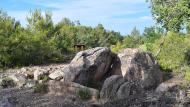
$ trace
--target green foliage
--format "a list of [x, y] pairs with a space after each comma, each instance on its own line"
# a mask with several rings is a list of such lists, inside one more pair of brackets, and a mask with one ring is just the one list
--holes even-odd
[[41, 79], [43, 83], [47, 82], [49, 80], [49, 76], [45, 76]]
[[166, 30], [171, 31], [178, 31], [185, 26], [189, 26], [188, 24], [190, 20], [189, 21], [190, 9], [190, 1], [188, 0], [147, 0], [150, 4], [150, 8], [151, 6], [153, 16], [157, 22], [158, 23], [160, 23]]
[[143, 35], [144, 39], [143, 37], [144, 41], [144, 42], [149, 43], [153, 43], [160, 38], [163, 33], [163, 29], [157, 27], [151, 26], [153, 27], [145, 27]]
[[4, 12], [0, 10], [0, 42], [1, 40], [0, 45], [0, 67], [6, 66], [10, 64], [11, 61], [10, 60], [11, 57], [9, 53], [12, 52], [9, 49], [10, 41], [11, 34], [12, 35], [16, 32], [15, 28], [17, 28], [16, 23], [15, 21]]
[[88, 88], [83, 88], [85, 89], [81, 88], [76, 92], [76, 95], [83, 100], [87, 100], [91, 98], [92, 97], [91, 93]]
[[45, 76], [42, 76], [39, 78], [40, 82], [38, 83], [47, 83], [49, 79], [50, 79], [48, 75], [43, 75]]
[[136, 48], [143, 43], [142, 42], [141, 40], [142, 40], [140, 36], [139, 37], [127, 36], [126, 36], [123, 41], [123, 47], [128, 48]]
[[140, 45], [139, 48], [140, 49], [145, 52], [149, 50], [148, 49], [147, 44], [142, 44], [144, 45]]
[[[160, 49], [161, 49], [159, 54], [157, 58], [159, 63], [163, 69], [169, 69], [173, 71], [181, 71], [181, 68], [185, 69], [184, 70], [185, 75], [185, 79], [190, 80], [190, 71], [189, 67], [190, 61], [190, 51], [189, 53], [190, 45], [189, 38], [186, 34], [170, 33], [165, 37], [163, 37], [157, 41], [155, 41], [150, 48], [150, 50], [154, 53]], [[190, 29], [190, 17], [189, 19], [190, 13], [190, 1], [188, 0], [147, 0], [150, 4], [150, 5], [154, 19], [164, 28], [168, 31], [178, 32], [184, 28], [186, 28], [187, 33], [189, 33]], [[160, 42], [163, 41], [164, 39], [164, 42]]]
[[119, 33], [105, 30], [101, 24], [94, 28], [83, 26], [81, 26], [79, 22], [73, 22], [66, 18], [65, 18], [57, 24], [54, 24], [52, 20], [52, 16], [51, 12], [46, 11], [44, 14], [39, 10], [30, 11], [30, 13], [27, 17], [27, 28], [23, 28], [20, 23], [16, 21], [10, 17], [4, 12], [0, 11], [0, 62], [0, 68], [5, 67], [26, 66], [31, 65], [48, 63], [61, 62], [65, 61], [64, 56], [69, 55], [74, 52], [73, 49], [74, 44], [85, 44], [87, 48], [95, 47], [100, 46], [108, 46], [115, 45], [117, 42], [122, 40], [122, 36]]
[[[57, 44], [56, 45], [61, 51], [63, 53], [72, 52], [73, 50], [73, 45], [76, 44], [85, 44], [87, 48], [92, 48], [101, 46], [105, 46], [109, 47], [112, 45], [117, 45], [115, 44], [119, 41], [122, 41], [123, 38], [120, 33], [112, 31], [108, 31], [102, 26], [104, 25], [99, 24], [98, 26], [94, 28], [90, 27], [82, 26], [79, 24], [76, 25], [75, 23], [65, 19], [63, 23], [61, 20], [61, 22], [57, 24], [55, 28], [56, 28], [56, 34], [55, 39]], [[68, 24], [69, 22], [71, 24]], [[65, 22], [66, 20], [67, 22]], [[68, 23], [66, 24], [64, 23]]]
[[[8, 18], [8, 16], [2, 16], [5, 17], [3, 23], [2, 21], [2, 26], [5, 25], [3, 30], [2, 28], [1, 31], [3, 31], [0, 36], [1, 40], [5, 42], [0, 43], [1, 48], [0, 59], [0, 64], [2, 67], [11, 66], [18, 66], [34, 64], [39, 64], [51, 62], [55, 61], [56, 63], [57, 59], [58, 59], [62, 60], [62, 56], [58, 48], [57, 50], [56, 44], [53, 37], [51, 38], [49, 35], [52, 30], [52, 25], [48, 24], [51, 22], [50, 16], [46, 15], [46, 17], [44, 17], [39, 13], [41, 12], [37, 10], [35, 11], [34, 11], [30, 17], [28, 17], [29, 24], [27, 29], [22, 28], [20, 25], [16, 25], [16, 21], [15, 23], [13, 19]], [[9, 34], [4, 33], [8, 28], [9, 30]], [[8, 24], [6, 23], [10, 23], [9, 26], [5, 26]], [[11, 24], [12, 21], [12, 26]]]
[[190, 67], [189, 66], [185, 66], [184, 69], [184, 71], [183, 71], [185, 74], [185, 79], [188, 81], [190, 81]]
[[131, 32], [131, 36], [135, 37], [139, 37], [140, 36], [140, 32], [135, 26]]
[[48, 89], [47, 84], [41, 83], [38, 84], [36, 84], [36, 86], [34, 88], [34, 92], [37, 93], [46, 93], [48, 91], [47, 87]]
[[146, 27], [144, 31], [143, 36], [142, 34], [141, 36], [139, 31], [135, 26], [134, 28], [131, 33], [131, 34], [125, 37], [124, 38], [122, 42], [119, 42], [115, 45], [111, 46], [111, 48], [113, 52], [117, 52], [123, 48], [139, 48], [143, 50], [144, 51], [151, 51], [152, 47], [153, 49], [153, 44], [160, 38], [163, 33], [163, 29], [156, 27], [149, 27], [151, 28]]
[[163, 69], [169, 69], [175, 71], [179, 68], [185, 64], [185, 54], [188, 49], [189, 44], [190, 45], [186, 40], [185, 36], [180, 36], [182, 35], [175, 33], [171, 33], [171, 32], [166, 35], [168, 36], [164, 36], [155, 43], [153, 47], [152, 52], [155, 54], [160, 47], [161, 40], [162, 42], [164, 38], [164, 42], [160, 52], [158, 56], [157, 55], [157, 59], [159, 63]]
[[135, 26], [134, 28], [131, 33], [131, 34], [125, 37], [123, 41], [123, 47], [126, 48], [138, 48], [140, 44], [141, 46], [143, 44], [143, 40], [141, 34], [140, 36], [140, 32]]
[[44, 16], [43, 16], [41, 11], [39, 10], [33, 10], [35, 11], [30, 11], [30, 13], [28, 17], [27, 16], [28, 26], [27, 24], [28, 29], [29, 29], [34, 32], [42, 32], [47, 34], [49, 34], [45, 36], [51, 36], [52, 30], [53, 32], [53, 27], [54, 27], [53, 25], [52, 16], [50, 12], [48, 11], [46, 11]]
[[112, 45], [111, 47], [111, 51], [115, 53], [119, 52], [123, 47], [121, 42], [119, 42], [115, 45]]

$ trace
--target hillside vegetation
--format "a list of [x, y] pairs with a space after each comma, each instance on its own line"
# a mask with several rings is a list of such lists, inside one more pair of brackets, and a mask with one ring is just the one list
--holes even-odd
[[64, 55], [70, 54], [74, 52], [73, 48], [74, 44], [86, 44], [87, 48], [91, 48], [99, 46], [105, 46], [109, 47], [110, 45], [114, 45], [118, 41], [122, 40], [123, 37], [117, 32], [112, 31], [108, 31], [100, 24], [94, 28], [80, 25], [79, 21], [73, 22], [69, 20], [70, 19], [65, 18], [57, 24], [53, 23], [51, 12], [45, 12], [44, 16], [40, 10], [35, 10], [30, 12], [30, 14], [27, 18], [27, 27], [22, 27], [20, 22], [16, 21], [5, 13], [4, 11], [0, 11], [0, 63], [0, 67], [5, 67], [24, 66], [28, 65], [41, 64], [51, 62], [64, 62]]

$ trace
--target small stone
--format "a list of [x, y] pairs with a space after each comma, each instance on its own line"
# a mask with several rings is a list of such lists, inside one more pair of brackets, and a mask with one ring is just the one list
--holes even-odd
[[28, 70], [25, 68], [21, 68], [20, 72], [21, 71], [22, 72], [26, 72]]
[[49, 75], [49, 78], [55, 80], [61, 80], [63, 77], [64, 73], [62, 71], [58, 70], [54, 72]]
[[43, 80], [39, 80], [38, 83], [41, 83], [39, 84], [43, 83]]
[[32, 80], [28, 80], [26, 83], [25, 87], [27, 88], [31, 88], [35, 86], [36, 86], [37, 82], [38, 81]]

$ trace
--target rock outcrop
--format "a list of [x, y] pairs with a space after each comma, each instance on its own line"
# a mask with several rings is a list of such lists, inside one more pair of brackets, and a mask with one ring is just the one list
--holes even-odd
[[106, 101], [112, 101], [120, 99], [127, 98], [131, 96], [138, 95], [142, 93], [143, 93], [143, 89], [141, 85], [138, 81], [129, 81], [121, 76], [117, 75], [114, 75], [106, 79], [100, 93], [100, 98], [105, 100]]
[[60, 70], [58, 70], [50, 74], [49, 77], [52, 79], [62, 79], [62, 81], [69, 82], [75, 82], [84, 85], [88, 85], [91, 81], [91, 83], [96, 82], [94, 83], [100, 84], [97, 82], [99, 82], [103, 79], [104, 79], [105, 74], [107, 73], [111, 66], [112, 56], [112, 54], [109, 48], [98, 47], [96, 48], [95, 48], [79, 52], [74, 58], [69, 65]]
[[117, 64], [120, 64], [120, 67], [119, 65], [115, 66], [118, 67], [113, 69], [116, 69], [112, 72], [116, 72], [113, 74], [121, 74], [121, 75], [129, 80], [141, 80], [142, 82], [143, 87], [147, 89], [151, 88], [155, 88], [156, 86], [162, 82], [162, 73], [159, 67], [159, 66], [156, 61], [151, 54], [143, 52], [142, 52], [138, 49], [132, 49], [126, 48], [128, 49], [125, 49], [119, 53], [118, 52], [118, 57], [120, 57], [116, 60], [119, 60]]
[[181, 85], [179, 84], [183, 84], [184, 81], [177, 77], [172, 77], [174, 78], [165, 81], [158, 85], [158, 86], [155, 90], [156, 93], [163, 93], [167, 92], [172, 89], [175, 88], [175, 87]]
[[99, 47], [77, 53], [77, 54], [71, 62], [70, 64], [61, 69], [59, 69], [49, 75], [50, 78], [56, 80], [61, 80], [67, 82], [75, 82], [84, 85], [88, 85], [88, 83], [93, 83], [100, 84], [104, 83], [99, 81], [105, 80], [108, 77], [112, 75], [121, 75], [126, 78], [130, 81], [134, 81], [141, 80], [142, 82], [143, 87], [147, 89], [151, 88], [155, 88], [156, 86], [162, 82], [162, 74], [160, 69], [154, 58], [153, 58], [151, 54], [143, 52], [137, 49], [125, 49], [117, 55], [111, 52], [108, 48]]

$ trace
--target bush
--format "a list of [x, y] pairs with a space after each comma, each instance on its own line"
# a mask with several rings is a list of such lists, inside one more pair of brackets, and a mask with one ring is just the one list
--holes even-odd
[[185, 75], [185, 80], [190, 81], [190, 67], [188, 66], [184, 66], [186, 67], [183, 67], [184, 77]]
[[117, 42], [117, 44], [116, 45], [112, 45], [111, 47], [111, 51], [115, 53], [119, 52], [123, 47], [121, 42]]
[[185, 80], [190, 81], [190, 71], [186, 71], [188, 72], [185, 72]]
[[49, 76], [45, 75], [47, 76], [45, 76], [41, 79], [43, 83], [47, 82], [49, 80]]
[[77, 96], [83, 100], [87, 100], [91, 98], [92, 95], [91, 94], [90, 90], [86, 88], [82, 89], [84, 88], [79, 89], [76, 93], [77, 95]]
[[160, 44], [163, 40], [164, 39], [164, 44], [163, 42], [161, 50], [157, 57], [157, 59], [162, 68], [166, 70], [169, 69], [175, 71], [177, 71], [180, 67], [184, 66], [186, 62], [185, 59], [185, 54], [188, 49], [188, 48], [190, 44], [186, 41], [186, 37], [184, 36], [179, 35], [181, 34], [173, 33], [169, 32], [165, 38], [164, 36], [160, 39], [154, 44], [153, 43], [153, 48], [151, 50], [155, 56], [155, 54], [156, 54], [160, 47]]
[[34, 92], [37, 93], [46, 93], [48, 91], [47, 86], [47, 85], [48, 84], [41, 83], [37, 84], [34, 88]]
[[123, 47], [126, 48], [138, 48], [139, 46], [143, 44], [143, 40], [141, 36], [126, 36], [123, 41]]
[[145, 44], [141, 45], [140, 44], [139, 49], [145, 52], [148, 51], [147, 45]]

